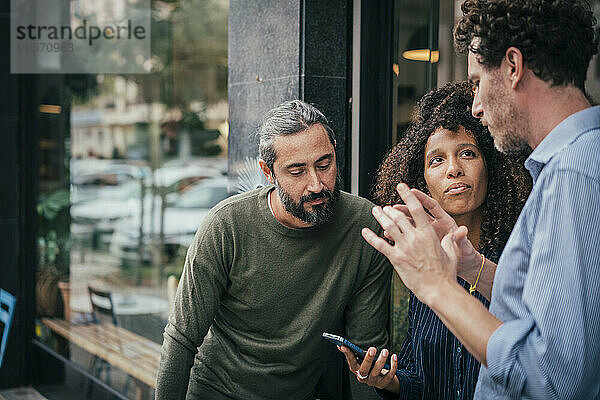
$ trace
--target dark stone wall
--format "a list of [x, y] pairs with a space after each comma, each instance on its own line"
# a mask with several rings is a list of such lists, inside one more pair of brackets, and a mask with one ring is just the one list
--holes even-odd
[[349, 99], [351, 95], [351, 54], [352, 50], [351, 33], [351, 15], [352, 11], [351, 2], [337, 0], [328, 2], [314, 0], [305, 2], [304, 25], [304, 68], [305, 72], [303, 90], [304, 100], [316, 105], [327, 117], [337, 136], [337, 152], [341, 175], [349, 186], [349, 169], [347, 164], [350, 151], [350, 111]]
[[262, 115], [271, 108], [287, 100], [301, 99], [317, 106], [328, 118], [337, 135], [339, 164], [344, 178], [348, 129], [348, 56], [350, 51], [348, 37], [348, 6], [346, 0], [334, 0], [327, 2], [312, 0], [285, 0], [274, 3], [268, 0], [231, 0], [229, 15], [229, 70], [228, 83], [229, 105], [229, 171], [234, 174], [236, 164], [247, 157], [258, 157], [258, 143], [254, 134]]

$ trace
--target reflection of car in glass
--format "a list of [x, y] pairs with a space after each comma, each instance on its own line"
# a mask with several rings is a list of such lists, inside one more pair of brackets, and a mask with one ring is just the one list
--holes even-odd
[[[189, 247], [195, 233], [209, 210], [218, 203], [231, 195], [228, 186], [228, 180], [223, 177], [203, 180], [195, 184], [173, 202], [168, 204], [164, 210], [162, 221], [162, 233], [165, 246], [171, 250], [179, 246]], [[140, 220], [139, 215], [115, 225], [110, 246], [110, 252], [120, 257], [123, 262], [134, 262], [139, 261], [141, 256], [143, 262], [148, 262], [152, 259], [148, 245], [161, 244], [161, 214], [159, 209], [154, 212], [152, 220], [149, 213], [145, 215], [142, 227], [143, 231], [143, 251], [140, 251]]]
[[71, 167], [71, 204], [78, 204], [82, 202], [93, 200], [101, 197], [105, 199], [119, 199], [123, 198], [134, 197], [137, 191], [139, 198], [139, 193], [141, 185], [140, 181], [149, 177], [151, 170], [147, 167], [114, 162], [110, 160], [73, 160]]
[[[139, 216], [142, 211], [141, 196], [141, 180], [130, 180], [111, 186], [94, 186], [93, 197], [72, 204], [70, 211], [74, 228], [85, 227], [87, 231], [92, 230], [94, 247], [109, 243], [115, 224], [125, 219], [131, 218], [139, 220]], [[148, 215], [152, 212], [160, 212], [163, 197], [167, 204], [175, 201], [195, 182], [221, 175], [219, 170], [208, 167], [192, 166], [158, 168], [155, 172], [153, 178], [145, 178], [144, 213]], [[157, 190], [155, 195], [152, 194], [152, 189], [150, 185], [153, 180]]]
[[181, 192], [185, 191], [190, 184], [209, 177], [217, 177], [222, 175], [220, 170], [209, 166], [189, 165], [183, 165], [179, 166], [165, 166], [154, 171], [154, 185], [168, 189], [168, 192], [178, 191]]
[[[111, 219], [129, 216], [133, 207], [139, 209], [139, 201], [141, 194], [141, 181], [132, 179], [121, 184], [113, 186], [101, 187], [96, 189], [93, 197], [86, 200], [76, 202], [72, 202], [71, 211], [71, 215], [74, 221], [85, 222], [97, 222], [103, 219]], [[71, 199], [75, 192], [71, 190]]]

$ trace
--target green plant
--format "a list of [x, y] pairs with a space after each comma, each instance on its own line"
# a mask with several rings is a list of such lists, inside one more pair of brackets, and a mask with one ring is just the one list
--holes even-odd
[[70, 202], [70, 193], [68, 189], [57, 189], [39, 197], [36, 209], [38, 216], [38, 236], [39, 262], [40, 267], [51, 267], [55, 268], [61, 278], [65, 278], [69, 276], [70, 254], [71, 241], [70, 238], [70, 216], [69, 212]]

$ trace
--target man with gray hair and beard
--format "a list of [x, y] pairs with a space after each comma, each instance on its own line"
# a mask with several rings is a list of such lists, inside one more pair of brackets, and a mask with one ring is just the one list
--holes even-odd
[[311, 105], [296, 100], [284, 103], [267, 113], [258, 132], [261, 169], [272, 185], [231, 197], [213, 208], [202, 223], [188, 252], [174, 304], [165, 331], [156, 391], [156, 399], [341, 399], [350, 396], [343, 382], [344, 361], [334, 347], [320, 337], [323, 332], [343, 334], [360, 346], [386, 346], [388, 341], [387, 325], [392, 267], [384, 256], [360, 239], [360, 231], [366, 225], [377, 232], [377, 222], [370, 216], [371, 202], [339, 190], [335, 135], [323, 114]]

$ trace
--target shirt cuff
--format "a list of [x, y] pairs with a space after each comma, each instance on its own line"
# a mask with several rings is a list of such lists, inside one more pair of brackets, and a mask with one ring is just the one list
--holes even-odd
[[490, 377], [493, 383], [503, 388], [511, 398], [519, 398], [525, 385], [526, 375], [518, 358], [519, 351], [525, 342], [527, 337], [534, 327], [534, 321], [531, 319], [518, 319], [512, 321], [506, 322], [496, 329], [488, 341], [486, 353], [487, 359], [487, 369]]
[[400, 393], [396, 394], [382, 389], [375, 389], [379, 397], [384, 400], [397, 400], [420, 399], [422, 396], [422, 379], [415, 374], [406, 370], [400, 370], [398, 376], [400, 389]]

